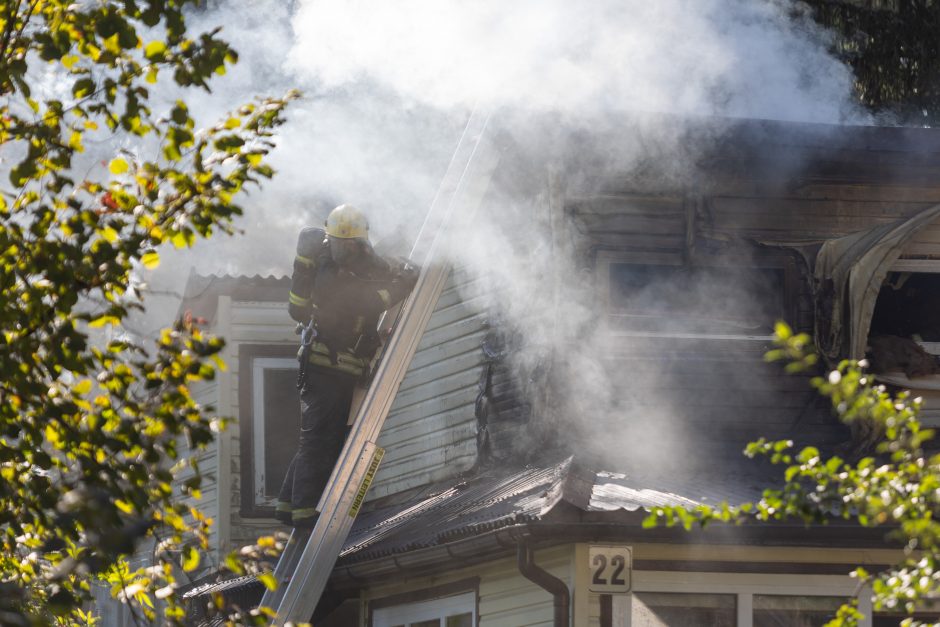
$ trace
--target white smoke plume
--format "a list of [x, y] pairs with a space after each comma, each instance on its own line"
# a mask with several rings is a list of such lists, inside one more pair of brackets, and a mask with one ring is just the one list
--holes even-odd
[[[603, 0], [587, 3], [556, 0], [497, 1], [413, 0], [391, 3], [374, 0], [302, 0], [292, 3], [257, 0], [237, 3], [225, 2], [201, 15], [196, 27], [224, 23], [223, 33], [241, 50], [241, 62], [230, 75], [213, 84], [214, 94], [195, 102], [206, 118], [254, 95], [299, 87], [308, 97], [293, 107], [275, 159], [280, 174], [242, 225], [253, 238], [282, 223], [290, 232], [310, 216], [298, 217], [298, 208], [309, 209], [312, 197], [324, 203], [357, 202], [369, 211], [380, 233], [421, 216], [444, 170], [470, 107], [506, 108], [584, 116], [592, 113], [643, 112], [827, 122], [863, 122], [867, 120], [852, 100], [850, 70], [826, 53], [827, 37], [795, 3], [785, 0]], [[243, 261], [262, 271], [260, 259], [244, 254], [224, 259], [228, 270], [244, 270]]]
[[[640, 115], [652, 121], [662, 114], [681, 117], [757, 118], [826, 123], [870, 123], [853, 99], [851, 71], [828, 53], [829, 35], [814, 24], [802, 4], [786, 0], [600, 0], [585, 3], [566, 0], [473, 1], [447, 0], [299, 0], [293, 3], [256, 0], [222, 3], [198, 15], [195, 26], [223, 23], [223, 34], [238, 47], [242, 59], [234, 71], [213, 85], [214, 94], [196, 99], [193, 107], [209, 122], [251, 96], [299, 87], [306, 98], [292, 107], [273, 160], [279, 176], [244, 202], [249, 211], [238, 225], [243, 234], [201, 243], [191, 253], [168, 257], [151, 284], [180, 290], [186, 267], [193, 264], [200, 273], [288, 273], [297, 232], [302, 225], [320, 223], [331, 206], [348, 201], [368, 212], [378, 238], [400, 229], [413, 236], [445, 170], [469, 111], [475, 106], [506, 112], [501, 125], [523, 153], [540, 154], [539, 142], [564, 136], [569, 122], [603, 135], [610, 162], [624, 172], [652, 151], [662, 159], [655, 168], [673, 175], [694, 161], [695, 147], [682, 146], [683, 159], [676, 158], [682, 133], [673, 126], [644, 121], [627, 136], [604, 120]], [[502, 216], [480, 221], [455, 262], [482, 277], [497, 277], [509, 298], [500, 305], [527, 336], [526, 346], [539, 355], [559, 340], [555, 326], [559, 314], [574, 328], [590, 328], [597, 313], [589, 295], [566, 298], [566, 309], [555, 316], [532, 313], [548, 278], [540, 274], [555, 253], [538, 230], [521, 228], [533, 199], [505, 190]], [[563, 391], [579, 416], [610, 414], [635, 404], [618, 381], [592, 358], [605, 340], [588, 334], [581, 337], [582, 353], [567, 345], [554, 347], [569, 354], [569, 388]], [[511, 122], [530, 116], [552, 122], [516, 133]], [[628, 436], [640, 443], [673, 435], [647, 432]], [[561, 273], [573, 283], [580, 283], [576, 267]], [[545, 181], [534, 181], [518, 189], [533, 189]]]
[[477, 104], [490, 107], [507, 106], [550, 111], [646, 111], [839, 123], [859, 116], [851, 100], [851, 72], [826, 52], [827, 37], [794, 2], [779, 0], [597, 0], [586, 4], [564, 0], [524, 0], [508, 3], [497, 0], [408, 0], [392, 3], [373, 1], [312, 0], [301, 3], [293, 21], [296, 42], [289, 53], [289, 65], [298, 75], [326, 88], [345, 86], [370, 78], [389, 86], [404, 97], [442, 108]]

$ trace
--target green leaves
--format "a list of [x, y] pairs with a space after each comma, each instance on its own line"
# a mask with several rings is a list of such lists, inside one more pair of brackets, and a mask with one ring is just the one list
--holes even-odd
[[90, 78], [87, 77], [81, 78], [75, 81], [72, 88], [72, 95], [77, 99], [82, 99], [90, 95], [95, 91], [96, 87], [94, 80]]
[[812, 348], [812, 339], [806, 334], [793, 334], [788, 325], [782, 321], [775, 324], [775, 342], [776, 348], [769, 351], [765, 354], [765, 361], [772, 362], [786, 360], [785, 369], [786, 373], [795, 373], [808, 370], [816, 365], [818, 358]]
[[156, 40], [157, 41], [152, 41], [147, 44], [144, 50], [144, 55], [148, 60], [156, 62], [157, 61], [163, 61], [166, 55], [167, 47], [166, 43], [162, 41]]
[[[72, 4], [55, 0], [46, 3], [11, 3], [0, 26], [0, 88], [5, 100], [0, 117], [0, 144], [9, 158], [9, 182], [0, 189], [0, 287], [6, 300], [0, 316], [0, 578], [16, 588], [9, 593], [17, 611], [40, 624], [86, 624], [79, 606], [87, 600], [90, 578], [101, 578], [144, 619], [179, 624], [184, 614], [175, 593], [181, 574], [200, 575], [213, 522], [181, 497], [198, 500], [202, 476], [195, 458], [225, 422], [195, 401], [190, 386], [213, 379], [224, 342], [181, 323], [150, 339], [124, 327], [127, 316], [145, 305], [132, 286], [133, 272], [157, 267], [161, 244], [192, 245], [198, 238], [232, 230], [240, 192], [273, 174], [266, 160], [288, 101], [296, 95], [250, 102], [206, 129], [197, 129], [184, 99], [156, 112], [148, 91], [156, 81], [202, 89], [238, 57], [217, 32], [188, 33], [184, 14], [193, 1], [139, 3], [132, 0]], [[89, 143], [90, 135], [131, 148], [90, 171], [73, 171], [73, 157]], [[72, 94], [59, 100], [34, 98], [30, 79], [51, 72]], [[132, 571], [125, 560], [146, 540], [152, 548], [149, 566]], [[165, 33], [165, 37], [143, 42], [141, 33]], [[161, 149], [149, 155], [145, 147], [157, 144]]]
[[[884, 527], [906, 548], [903, 560], [880, 573], [870, 574], [859, 568], [854, 575], [872, 586], [874, 610], [891, 609], [911, 613], [937, 595], [940, 584], [940, 454], [926, 455], [922, 446], [933, 438], [933, 430], [923, 429], [918, 419], [920, 400], [910, 398], [907, 392], [892, 396], [863, 370], [864, 363], [845, 361], [825, 377], [813, 378], [813, 386], [830, 401], [841, 420], [865, 425], [884, 435], [877, 447], [876, 456], [850, 460], [835, 456], [826, 457], [812, 445], [794, 453], [792, 441], [768, 441], [763, 439], [750, 443], [744, 452], [749, 456], [765, 456], [774, 464], [785, 466], [782, 486], [766, 489], [759, 501], [735, 506], [701, 506], [689, 510], [677, 507], [655, 508], [644, 521], [644, 527], [681, 525], [687, 529], [717, 520], [738, 523], [751, 519], [762, 521], [797, 519], [816, 524], [837, 518], [852, 520], [865, 527]], [[791, 370], [804, 370], [816, 363], [809, 336], [795, 334], [784, 324], [778, 324], [774, 350], [767, 355], [768, 360], [787, 360]], [[855, 604], [844, 605], [829, 626], [855, 626], [862, 617]]]
[[853, 71], [856, 93], [862, 104], [878, 113], [886, 112], [902, 124], [935, 126], [940, 115], [940, 92], [936, 89], [940, 72], [936, 32], [940, 24], [940, 4], [933, 2], [901, 2], [880, 5], [809, 0], [808, 4], [814, 8], [814, 18], [833, 34], [832, 48]]
[[142, 255], [141, 258], [141, 262], [146, 269], [154, 269], [159, 266], [160, 261], [160, 257], [158, 253], [154, 252], [150, 252]]
[[197, 569], [200, 563], [200, 553], [195, 547], [189, 546], [183, 550], [183, 558], [181, 566], [185, 572], [191, 572]]
[[122, 158], [117, 158], [112, 160], [109, 164], [109, 171], [113, 174], [117, 175], [125, 173], [130, 169], [126, 161]]

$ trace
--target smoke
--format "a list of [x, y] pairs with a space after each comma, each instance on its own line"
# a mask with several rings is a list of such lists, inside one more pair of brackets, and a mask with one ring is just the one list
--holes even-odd
[[[585, 260], [555, 241], [545, 218], [550, 169], [560, 163], [567, 168], [580, 136], [588, 145], [568, 179], [615, 174], [644, 178], [648, 187], [679, 186], [694, 175], [697, 159], [724, 127], [714, 123], [690, 145], [682, 119], [755, 118], [828, 123], [870, 123], [853, 99], [851, 71], [828, 54], [829, 35], [814, 24], [801, 4], [784, 0], [608, 0], [579, 3], [566, 0], [475, 0], [404, 0], [392, 3], [375, 0], [226, 1], [194, 18], [194, 27], [224, 23], [223, 33], [240, 51], [241, 63], [192, 106], [208, 123], [247, 98], [299, 86], [306, 98], [292, 107], [273, 159], [278, 177], [246, 200], [247, 214], [238, 224], [242, 234], [198, 244], [193, 251], [167, 257], [163, 268], [149, 279], [155, 288], [178, 289], [189, 264], [202, 273], [287, 274], [299, 227], [321, 222], [330, 207], [346, 201], [368, 212], [376, 237], [413, 237], [441, 179], [468, 114], [475, 106], [494, 112], [495, 130], [517, 158], [530, 160], [511, 175], [498, 175], [485, 213], [455, 247], [454, 263], [496, 285], [492, 304], [524, 338], [516, 358], [520, 371], [529, 372], [550, 353], [556, 355], [556, 398], [564, 398], [565, 417], [589, 442], [597, 424], [604, 424], [605, 436], [647, 460], [655, 442], [682, 439], [666, 403], [644, 412], [641, 388], [658, 374], [613, 372], [597, 357], [609, 349], [610, 338], [598, 332], [598, 304]], [[554, 275], [571, 288], [562, 294], [545, 293]], [[591, 185], [580, 178], [577, 182], [589, 194]]]
[[645, 111], [842, 123], [859, 115], [850, 98], [852, 81], [848, 69], [826, 53], [827, 37], [795, 3], [781, 0], [600, 0], [584, 4], [561, 0], [525, 0], [509, 3], [492, 0], [471, 2], [424, 0], [384, 3], [375, 1], [313, 0], [301, 3], [293, 22], [297, 39], [289, 55], [289, 64], [299, 75], [327, 88], [346, 85], [370, 78], [394, 88], [401, 96], [441, 108], [479, 104], [491, 108], [506, 106], [546, 111]]

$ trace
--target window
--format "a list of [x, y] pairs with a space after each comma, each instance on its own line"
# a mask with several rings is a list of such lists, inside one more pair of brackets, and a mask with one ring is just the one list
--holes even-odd
[[296, 388], [297, 371], [296, 348], [291, 346], [239, 345], [239, 415], [241, 431], [241, 494], [242, 516], [272, 516], [278, 492], [296, 448], [300, 422], [299, 394]]
[[[434, 588], [377, 600], [370, 602], [370, 617], [369, 626], [374, 627], [475, 627], [477, 623], [477, 588], [480, 581], [475, 578]], [[467, 590], [470, 585], [473, 589]]]
[[[840, 606], [855, 596], [860, 611], [868, 617], [872, 614], [871, 599], [868, 593], [859, 590], [856, 579], [844, 575], [748, 573], [737, 572], [652, 571], [636, 570], [632, 574], [633, 592], [628, 595], [613, 595], [609, 616], [614, 619], [610, 624], [617, 626], [625, 623], [622, 617], [630, 617], [631, 627], [685, 627], [692, 624], [698, 627], [814, 627], [823, 625], [834, 616]], [[860, 621], [860, 627], [872, 627], [871, 619]]]
[[[754, 594], [677, 593], [673, 592], [637, 592], [632, 595], [631, 610], [632, 625], [646, 627], [683, 627], [689, 625], [700, 627], [732, 627], [748, 625], [752, 627], [821, 627], [834, 618], [840, 606], [847, 601], [847, 597], [833, 596]], [[745, 597], [741, 602], [751, 603], [752, 611], [741, 616], [738, 609], [739, 597]]]
[[701, 627], [736, 627], [736, 596], [731, 594], [701, 594], [644, 592], [634, 594], [632, 602], [632, 624], [647, 627], [669, 627], [683, 625], [695, 625]]
[[804, 627], [822, 627], [836, 616], [838, 608], [848, 600], [842, 597], [826, 596], [791, 596], [758, 594], [753, 596], [753, 627], [777, 627], [781, 625], [790, 625]]
[[940, 365], [935, 356], [940, 353], [940, 325], [936, 313], [940, 305], [940, 274], [920, 272], [889, 272], [877, 296], [869, 333], [868, 350], [873, 372], [880, 373], [902, 372], [909, 378], [940, 374]]
[[[910, 618], [907, 614], [879, 612], [874, 615], [872, 627], [898, 627], [905, 618]], [[922, 624], [935, 624], [940, 618], [940, 611], [934, 611], [932, 612], [916, 612], [910, 617]]]
[[755, 265], [754, 261], [719, 258], [708, 264], [683, 265], [678, 257], [671, 255], [622, 255], [601, 252], [598, 257], [598, 275], [602, 296], [606, 302], [608, 327], [615, 334], [636, 336], [719, 339], [766, 339], [772, 334], [774, 322], [781, 319], [792, 319], [788, 295], [793, 291], [789, 286], [794, 274], [792, 261], [783, 257], [777, 265]]
[[940, 343], [940, 322], [936, 314], [940, 307], [940, 274], [915, 272], [890, 272], [883, 284], [879, 292], [871, 325], [871, 335], [892, 335], [915, 339], [931, 343]]

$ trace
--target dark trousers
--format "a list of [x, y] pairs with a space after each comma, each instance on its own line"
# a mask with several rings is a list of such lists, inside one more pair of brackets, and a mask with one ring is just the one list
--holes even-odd
[[342, 373], [309, 367], [300, 396], [302, 416], [298, 449], [289, 467], [278, 497], [277, 516], [280, 520], [296, 525], [313, 522], [317, 517], [316, 507], [340, 454], [349, 431], [347, 425], [355, 379]]

